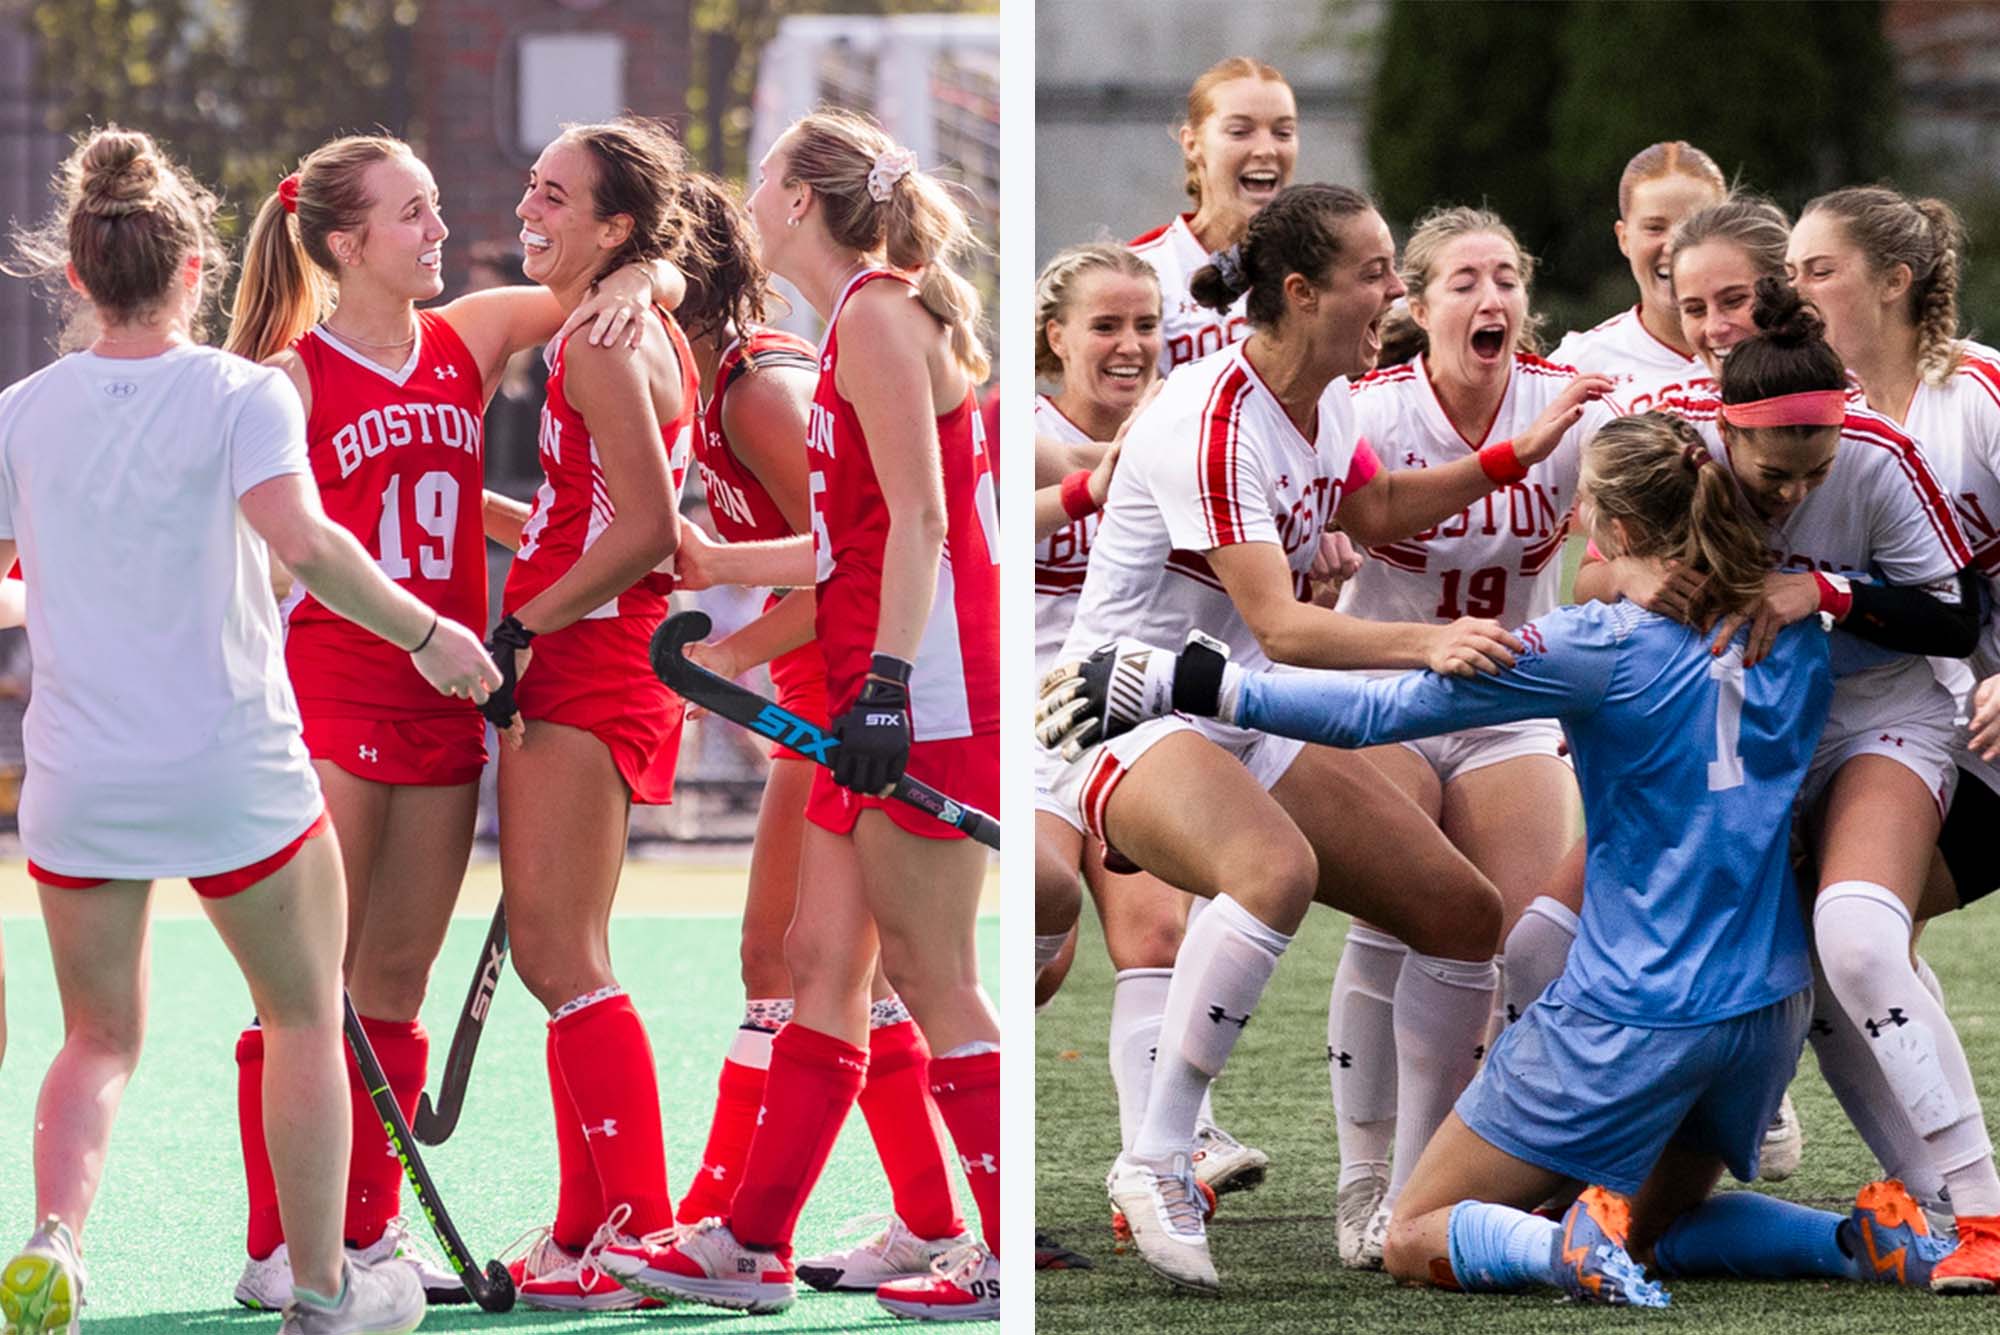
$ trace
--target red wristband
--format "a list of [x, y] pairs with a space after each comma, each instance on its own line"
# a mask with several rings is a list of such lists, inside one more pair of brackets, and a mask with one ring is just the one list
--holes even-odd
[[1507, 485], [1525, 480], [1529, 471], [1521, 462], [1510, 439], [1482, 447], [1477, 455], [1482, 471], [1497, 485]]
[[1815, 571], [1813, 577], [1818, 589], [1819, 598], [1818, 611], [1830, 615], [1835, 623], [1843, 622], [1849, 612], [1852, 602], [1851, 592], [1838, 586], [1823, 573]]
[[1091, 470], [1078, 470], [1064, 477], [1060, 485], [1060, 501], [1065, 514], [1072, 520], [1080, 520], [1098, 511], [1101, 507], [1090, 491]]

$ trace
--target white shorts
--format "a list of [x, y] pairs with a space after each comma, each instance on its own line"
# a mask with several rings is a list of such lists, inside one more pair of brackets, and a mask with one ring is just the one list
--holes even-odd
[[1817, 801], [1836, 772], [1848, 761], [1860, 755], [1881, 755], [1902, 764], [1918, 777], [1935, 798], [1941, 819], [1948, 810], [1955, 786], [1961, 735], [1954, 696], [1938, 681], [1927, 660], [1912, 658], [1901, 664], [1869, 669], [1837, 681], [1827, 723], [1802, 785], [1798, 802], [1807, 810]]
[[1061, 819], [1080, 834], [1088, 834], [1074, 805], [1066, 805], [1055, 796], [1054, 787], [1067, 764], [1059, 753], [1037, 744], [1034, 749], [1035, 811], [1049, 813]]
[[1501, 762], [1529, 756], [1548, 756], [1570, 765], [1568, 756], [1562, 753], [1563, 731], [1556, 720], [1539, 718], [1464, 730], [1437, 736], [1407, 741], [1399, 744], [1422, 758], [1433, 770], [1441, 784], [1448, 785], [1458, 777]]
[[1090, 749], [1076, 761], [1065, 764], [1050, 786], [1050, 796], [1066, 810], [1058, 813], [1090, 834], [1104, 840], [1103, 817], [1111, 796], [1131, 766], [1157, 742], [1180, 731], [1192, 731], [1215, 743], [1243, 764], [1253, 778], [1267, 791], [1286, 773], [1305, 746], [1302, 741], [1233, 727], [1216, 721], [1176, 715], [1146, 721], [1129, 732]]

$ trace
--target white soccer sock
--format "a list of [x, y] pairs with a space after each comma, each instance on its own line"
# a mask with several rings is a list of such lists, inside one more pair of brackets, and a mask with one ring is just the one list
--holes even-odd
[[1495, 982], [1489, 1014], [1479, 1055], [1482, 1061], [1509, 1023], [1506, 1010], [1507, 964], [1504, 954], [1496, 954], [1493, 961], [1495, 968]]
[[1121, 970], [1115, 975], [1109, 1034], [1109, 1064], [1118, 1104], [1122, 1149], [1130, 1149], [1144, 1115], [1155, 1064], [1155, 1055], [1173, 971], [1170, 967]]
[[1568, 955], [1581, 925], [1577, 914], [1562, 902], [1549, 896], [1537, 896], [1528, 906], [1502, 944], [1508, 964], [1502, 998], [1509, 1024], [1518, 1018], [1564, 970]]
[[748, 999], [744, 1019], [734, 1036], [727, 1056], [728, 1060], [742, 1066], [762, 1070], [769, 1070], [771, 1045], [776, 1032], [791, 1020], [794, 1004], [791, 998]]
[[1359, 922], [1350, 924], [1333, 982], [1327, 1025], [1327, 1048], [1329, 1079], [1337, 1129], [1340, 1188], [1371, 1174], [1386, 1176], [1396, 1125], [1397, 1061], [1393, 998], [1408, 949], [1400, 940]]
[[1061, 933], [1045, 935], [1038, 934], [1034, 936], [1034, 958], [1035, 966], [1038, 971], [1053, 962], [1060, 954], [1070, 934], [1066, 931]]
[[1222, 1068], [1254, 1012], [1278, 960], [1292, 938], [1264, 923], [1227, 895], [1219, 895], [1187, 932], [1177, 957], [1164, 1016], [1145, 1116], [1131, 1149], [1137, 1155], [1158, 1160], [1189, 1151], [1203, 1091]]
[[1915, 971], [1920, 982], [1928, 993], [1936, 1000], [1941, 1008], [1946, 1004], [1941, 982], [1927, 960], [1920, 955], [1915, 958]]
[[1815, 998], [1809, 1037], [1822, 1077], [1868, 1149], [1876, 1156], [1884, 1177], [1900, 1179], [1921, 1205], [1947, 1213], [1943, 1178], [1931, 1162], [1929, 1150], [1913, 1128], [1861, 1034], [1835, 998], [1815, 959]]
[[1944, 1179], [1954, 1211], [1962, 1215], [2000, 1215], [2000, 1175], [1995, 1172], [1991, 1146], [1963, 1047], [1946, 1013], [1920, 980], [1910, 960], [1911, 922], [1907, 907], [1886, 887], [1863, 881], [1843, 881], [1822, 889], [1814, 907], [1813, 925], [1823, 973], [1848, 1020], [1859, 1027], [1896, 1100], [1929, 1151], [1932, 1164]]
[[1460, 961], [1409, 952], [1394, 994], [1399, 1098], [1393, 1170], [1386, 1200], [1393, 1204], [1426, 1145], [1474, 1074], [1497, 973], [1491, 960]]

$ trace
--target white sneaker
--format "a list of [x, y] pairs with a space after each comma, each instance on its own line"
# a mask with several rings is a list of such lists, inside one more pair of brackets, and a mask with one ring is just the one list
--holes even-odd
[[61, 1220], [51, 1214], [20, 1251], [0, 1271], [0, 1330], [6, 1335], [39, 1335], [58, 1332], [75, 1335], [79, 1328], [78, 1315], [83, 1304], [85, 1273], [73, 1234]]
[[1371, 1258], [1368, 1246], [1373, 1220], [1387, 1192], [1388, 1178], [1386, 1174], [1372, 1172], [1340, 1188], [1337, 1195], [1337, 1241], [1339, 1259], [1344, 1267], [1354, 1269], [1379, 1270], [1382, 1266], [1382, 1255], [1379, 1245], [1374, 1249]]
[[1805, 1141], [1801, 1124], [1788, 1091], [1783, 1097], [1777, 1112], [1765, 1131], [1759, 1163], [1759, 1177], [1766, 1181], [1782, 1181], [1794, 1175], [1800, 1166]]
[[935, 1259], [973, 1242], [969, 1231], [931, 1241], [916, 1236], [897, 1216], [873, 1214], [850, 1221], [847, 1233], [887, 1221], [887, 1228], [869, 1241], [848, 1250], [832, 1252], [795, 1263], [796, 1278], [820, 1291], [869, 1291], [902, 1278], [929, 1279]]
[[344, 1291], [340, 1305], [328, 1309], [296, 1298], [286, 1307], [279, 1335], [405, 1335], [421, 1325], [426, 1308], [422, 1285], [413, 1266], [394, 1258], [370, 1265], [349, 1259], [344, 1264]]
[[606, 1247], [598, 1264], [627, 1288], [654, 1298], [681, 1298], [759, 1315], [780, 1312], [791, 1306], [797, 1293], [792, 1266], [775, 1252], [752, 1249], [739, 1242], [722, 1219], [712, 1217], [691, 1225], [662, 1231], [635, 1242]]
[[1203, 1292], [1218, 1291], [1219, 1279], [1209, 1255], [1200, 1190], [1186, 1155], [1176, 1155], [1167, 1163], [1145, 1159], [1127, 1152], [1117, 1158], [1105, 1183], [1113, 1206], [1125, 1219], [1142, 1259], [1166, 1280]]
[[570, 1253], [555, 1242], [551, 1227], [532, 1230], [507, 1249], [507, 1253], [523, 1252], [506, 1263], [521, 1307], [560, 1311], [618, 1311], [656, 1307], [660, 1305], [628, 1289], [600, 1265], [603, 1249], [636, 1240], [619, 1230], [631, 1211], [621, 1203], [580, 1253]]
[[[367, 1247], [346, 1249], [349, 1259], [368, 1265], [397, 1258], [415, 1269], [429, 1305], [463, 1304], [471, 1301], [462, 1280], [426, 1242], [409, 1230], [404, 1219], [393, 1220], [377, 1242]], [[234, 1291], [235, 1301], [255, 1310], [280, 1310], [292, 1300], [292, 1277], [287, 1244], [281, 1243], [264, 1259], [249, 1258]]]
[[235, 1287], [234, 1298], [240, 1305], [257, 1310], [281, 1310], [292, 1301], [292, 1275], [287, 1245], [281, 1242], [267, 1258], [247, 1258], [244, 1270]]
[[1197, 1127], [1190, 1161], [1197, 1178], [1217, 1194], [1254, 1188], [1265, 1180], [1270, 1157], [1263, 1150], [1243, 1144], [1221, 1128], [1211, 1123]]
[[882, 1285], [877, 1290], [878, 1303], [893, 1314], [912, 1319], [955, 1321], [998, 1321], [1000, 1316], [1000, 1267], [998, 1258], [989, 1253], [981, 1242], [968, 1241], [937, 1255], [922, 1276], [906, 1278]]
[[1392, 1215], [1392, 1208], [1386, 1198], [1371, 1216], [1362, 1243], [1359, 1269], [1383, 1270], [1385, 1263], [1386, 1238]]

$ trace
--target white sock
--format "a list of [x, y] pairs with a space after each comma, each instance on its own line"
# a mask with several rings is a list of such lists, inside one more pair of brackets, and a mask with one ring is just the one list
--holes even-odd
[[1509, 1024], [1518, 1019], [1552, 982], [1562, 975], [1572, 943], [1580, 930], [1579, 916], [1564, 903], [1549, 896], [1536, 896], [1503, 942], [1503, 953], [1509, 962], [1504, 982], [1503, 1003]]
[[1035, 966], [1038, 971], [1053, 962], [1060, 954], [1070, 934], [1066, 931], [1058, 934], [1043, 935], [1039, 934], [1034, 936], [1034, 956]]
[[1842, 1010], [1861, 1031], [1895, 1098], [1930, 1152], [1931, 1162], [1944, 1179], [1955, 1214], [1980, 1216], [2000, 1214], [2000, 1175], [1995, 1172], [1991, 1146], [1963, 1047], [1944, 1010], [1922, 983], [1910, 961], [1911, 923], [1908, 910], [1890, 890], [1868, 881], [1843, 881], [1822, 889], [1814, 906], [1813, 926], [1823, 971]]
[[1109, 1064], [1118, 1104], [1122, 1149], [1130, 1149], [1144, 1115], [1155, 1064], [1155, 1054], [1173, 972], [1169, 967], [1120, 970], [1115, 976], [1109, 1034]]
[[1158, 1160], [1189, 1151], [1202, 1094], [1220, 1071], [1248, 1023], [1291, 937], [1262, 922], [1227, 895], [1217, 896], [1187, 932], [1178, 955], [1168, 996], [1145, 1117], [1131, 1149], [1134, 1154]]
[[1397, 1080], [1393, 999], [1408, 947], [1392, 936], [1357, 922], [1349, 927], [1332, 986], [1327, 1025], [1328, 1070], [1338, 1138], [1340, 1188], [1371, 1174], [1386, 1176], [1396, 1126]]
[[1494, 961], [1496, 978], [1489, 1015], [1479, 1056], [1482, 1061], [1509, 1022], [1506, 1011], [1507, 965], [1504, 954], [1496, 954]]
[[1915, 962], [1915, 971], [1920, 982], [1928, 993], [1935, 999], [1941, 1008], [1946, 1004], [1941, 982], [1928, 962], [1923, 956], [1917, 956]]
[[1393, 1204], [1426, 1145], [1474, 1074], [1496, 977], [1492, 960], [1462, 961], [1426, 956], [1411, 950], [1406, 959], [1394, 995], [1399, 1097], [1393, 1168], [1387, 1200]]
[[794, 1002], [789, 998], [748, 999], [743, 1021], [734, 1035], [728, 1054], [728, 1060], [742, 1066], [768, 1071], [774, 1034], [791, 1020]]

